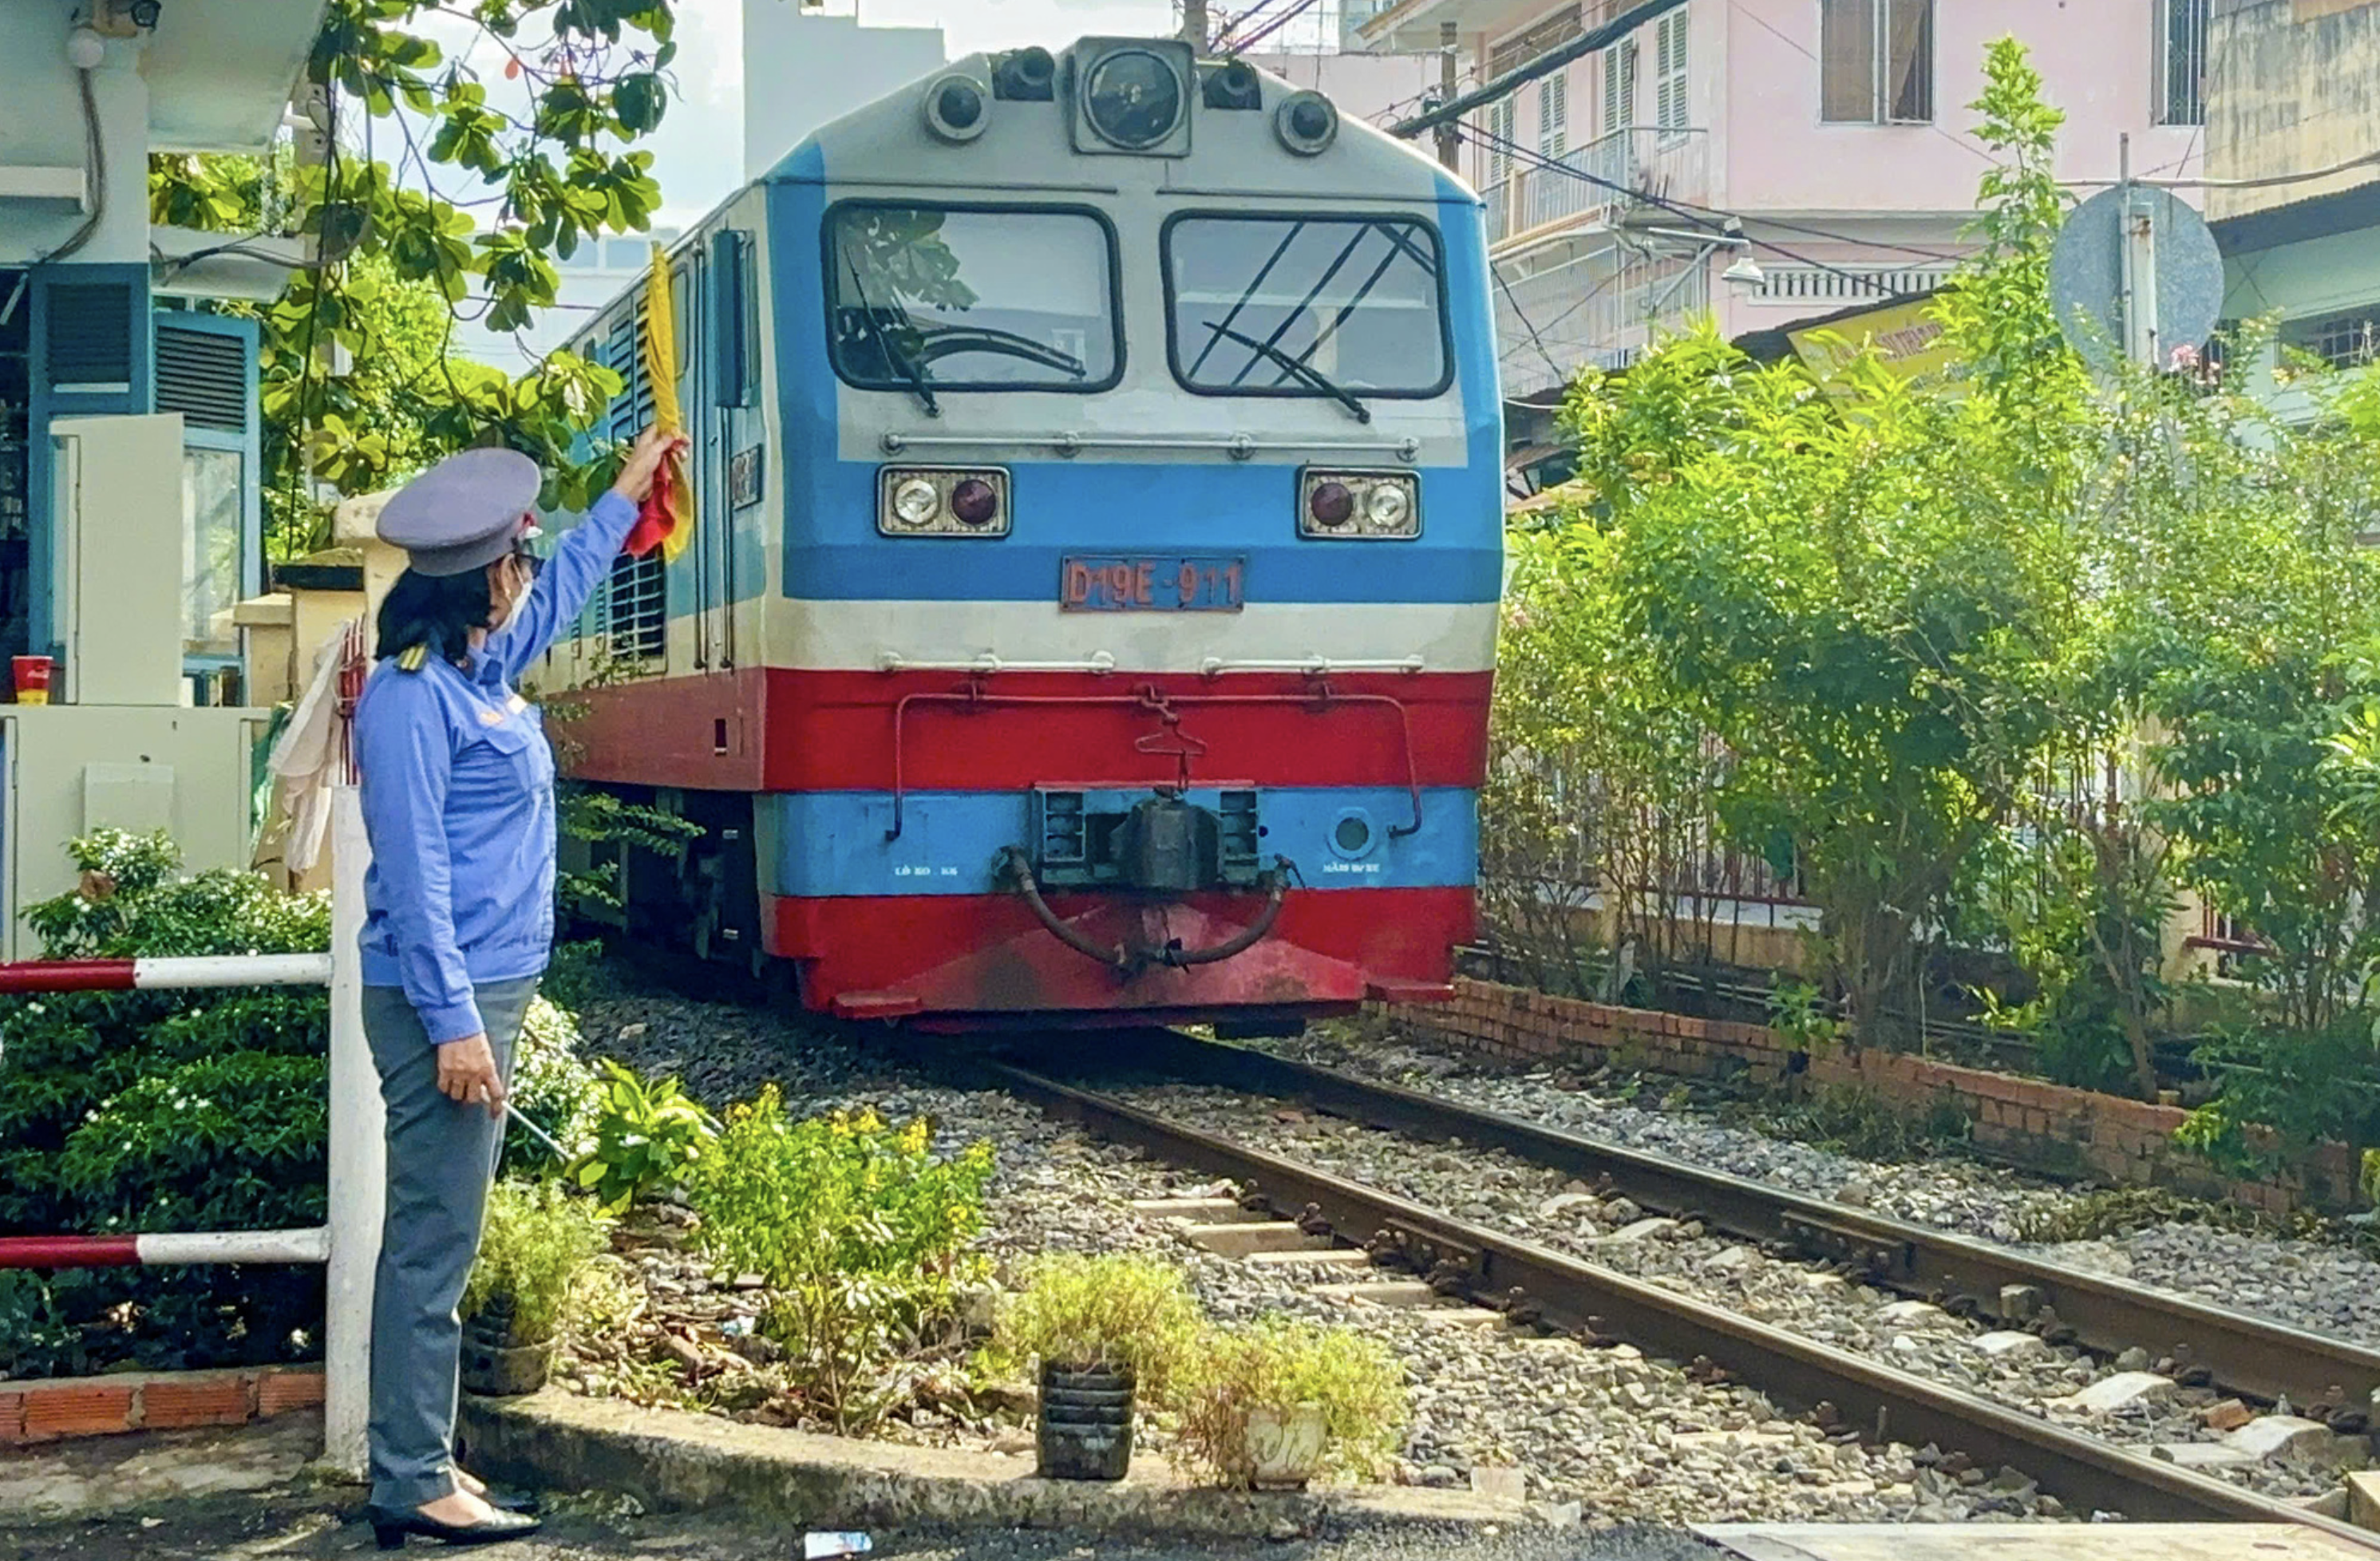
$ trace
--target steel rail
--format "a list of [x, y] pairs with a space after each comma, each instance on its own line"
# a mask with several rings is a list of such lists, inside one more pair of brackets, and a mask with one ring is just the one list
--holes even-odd
[[2380, 1555], [2380, 1541], [2362, 1531], [1914, 1376], [1318, 1169], [1192, 1129], [1019, 1066], [985, 1059], [977, 1064], [1004, 1090], [1111, 1142], [1133, 1145], [1177, 1166], [1252, 1184], [1285, 1216], [1318, 1210], [1341, 1236], [1365, 1242], [1383, 1233], [1422, 1263], [1460, 1265], [1469, 1290], [1485, 1297], [1523, 1296], [1548, 1325], [1623, 1338], [1649, 1353], [1680, 1361], [1706, 1358], [1787, 1408], [1806, 1410], [1826, 1401], [1864, 1434], [1961, 1450], [1976, 1460], [2016, 1467], [2075, 1511], [2117, 1510], [2136, 1520], [2289, 1523], [2313, 1527]]
[[1853, 1265], [1878, 1285], [1907, 1294], [1952, 1302], [1970, 1298], [1984, 1315], [1998, 1315], [2003, 1289], [2029, 1288], [2085, 1348], [2111, 1356], [2136, 1346], [2207, 1369], [2227, 1391], [2268, 1403], [2286, 1396], [2299, 1407], [2334, 1402], [2363, 1409], [2380, 1385], [2380, 1351], [2048, 1261], [1998, 1245], [1766, 1185], [1735, 1176], [1241, 1047], [1169, 1032], [1149, 1038], [1154, 1055], [1170, 1072], [1228, 1087], [1296, 1099], [1366, 1126], [1504, 1151], [1520, 1158], [1585, 1179], [1609, 1175], [1618, 1191], [1652, 1212], [1694, 1216], [1729, 1235]]

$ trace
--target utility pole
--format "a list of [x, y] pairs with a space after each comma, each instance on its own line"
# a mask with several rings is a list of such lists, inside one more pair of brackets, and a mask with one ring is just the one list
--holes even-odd
[[2124, 355], [2129, 360], [2161, 369], [2155, 211], [2151, 203], [2139, 198], [2142, 189], [2132, 182], [2129, 132], [2119, 139], [2119, 187], [2123, 191], [2119, 248]]
[[[1458, 23], [1448, 19], [1440, 24], [1440, 63], [1439, 95], [1441, 103], [1453, 103], [1459, 91]], [[1460, 173], [1461, 124], [1459, 120], [1450, 119], [1436, 128], [1437, 148], [1440, 163], [1450, 171]]]
[[1208, 47], [1210, 40], [1207, 0], [1183, 0], [1182, 38], [1191, 43], [1202, 56]]

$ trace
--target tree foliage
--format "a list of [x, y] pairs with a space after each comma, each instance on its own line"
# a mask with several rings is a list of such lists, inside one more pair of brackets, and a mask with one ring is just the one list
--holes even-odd
[[[1666, 906], [1694, 884], [1626, 864], [1663, 829], [1791, 870], [1821, 915], [1820, 957], [1859, 1044], [1907, 1043], [1951, 948], [1989, 952], [2015, 967], [1987, 1011], [2034, 1038], [2048, 1067], [2075, 1083], [2155, 1090], [2155, 1040], [2188, 1008], [2224, 1042], [2209, 1055], [2235, 1102], [2362, 1142], [2364, 1107], [2335, 1091], [2319, 1125], [2296, 1080], [2350, 1035], [2371, 1047], [2367, 975], [2380, 951], [2380, 925], [2362, 912], [2380, 889], [2380, 694], [2359, 647], [2380, 644], [2372, 555], [2360, 545], [2380, 482], [2380, 387], [2370, 375], [2317, 383], [2313, 419], [2284, 427], [2249, 395], [2243, 375], [2134, 369], [2096, 380], [2060, 334], [2047, 293], [2047, 256], [2068, 202], [2052, 172], [2059, 118], [2017, 43], [1990, 51], [1977, 132], [1997, 156], [1979, 190], [1978, 248], [1932, 306], [1955, 368], [1948, 393], [1918, 392], [1846, 343], [1825, 385], [1798, 363], [1756, 364], [1705, 329], [1675, 338], [1618, 375], [1587, 374], [1565, 411], [1581, 456], [1577, 499], [1519, 538], [1488, 817], [1541, 846], [1560, 827], [1591, 838], [1589, 875], [1612, 906], [1649, 881]], [[2168, 957], [2172, 920], [2188, 895], [2237, 922], [2243, 941], [2215, 987]], [[1520, 777], [1556, 774], [1542, 817], [1529, 815]], [[2229, 360], [2254, 361], [2261, 337], [2251, 329]], [[1490, 867], [1517, 848], [1490, 841]]]
[[[667, 0], [479, 0], [468, 8], [417, 0], [333, 0], [310, 55], [306, 79], [322, 92], [335, 132], [324, 159], [161, 156], [152, 163], [152, 219], [230, 235], [294, 234], [312, 239], [319, 259], [262, 312], [264, 397], [277, 546], [293, 552], [320, 541], [321, 524], [302, 480], [308, 474], [346, 494], [372, 490], [440, 454], [475, 443], [505, 443], [539, 457], [552, 475], [548, 501], [577, 509], [609, 478], [611, 462], [581, 462], [584, 431], [621, 387], [618, 374], [562, 352], [516, 380], [455, 351], [456, 323], [479, 320], [498, 332], [517, 330], [556, 297], [559, 260], [603, 235], [647, 230], [661, 199], [649, 153], [634, 144], [659, 126], [668, 104], [674, 12]], [[422, 24], [431, 18], [468, 23], [504, 62], [496, 81], [445, 53]]]

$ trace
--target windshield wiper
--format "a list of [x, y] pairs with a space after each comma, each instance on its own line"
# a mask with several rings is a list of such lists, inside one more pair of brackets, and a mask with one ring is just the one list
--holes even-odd
[[1075, 355], [1039, 344], [1023, 335], [994, 327], [950, 324], [929, 328], [920, 332], [919, 357], [928, 363], [957, 352], [981, 351], [1020, 357], [1079, 380], [1087, 377], [1087, 366]]
[[892, 333], [878, 317], [865, 292], [856, 262], [846, 258], [851, 271], [853, 290], [860, 307], [862, 321], [887, 364], [896, 369], [908, 381], [929, 417], [940, 417], [939, 403], [930, 387], [930, 380], [924, 368], [895, 344]]
[[1238, 331], [1229, 326], [1209, 321], [1205, 328], [1218, 335], [1239, 343], [1279, 365], [1283, 370], [1334, 399], [1348, 410], [1361, 422], [1367, 424], [1373, 419], [1370, 410], [1350, 392], [1302, 359], [1273, 344]]

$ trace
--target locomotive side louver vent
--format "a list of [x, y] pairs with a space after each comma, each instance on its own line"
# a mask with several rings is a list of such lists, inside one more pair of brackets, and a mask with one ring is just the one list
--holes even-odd
[[133, 310], [129, 287], [119, 284], [76, 284], [51, 287], [47, 297], [43, 369], [53, 390], [128, 389], [134, 374]]
[[161, 321], [156, 329], [156, 410], [179, 413], [190, 426], [239, 434], [248, 432], [247, 345], [240, 337], [212, 332], [190, 330]]

